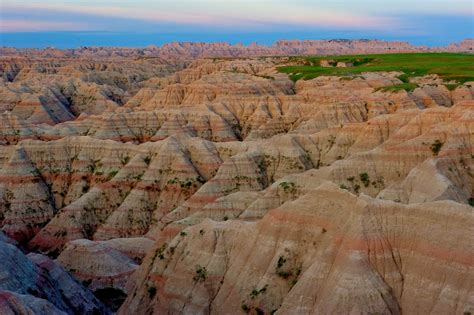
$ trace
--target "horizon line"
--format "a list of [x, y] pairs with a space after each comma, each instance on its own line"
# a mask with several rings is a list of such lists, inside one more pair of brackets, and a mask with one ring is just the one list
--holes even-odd
[[[134, 49], [157, 48], [162, 48], [167, 45], [172, 44], [225, 44], [231, 46], [239, 46], [250, 47], [254, 45], [269, 47], [275, 46], [278, 42], [287, 41], [312, 42], [321, 41], [377, 41], [397, 43], [406, 43], [412, 46], [417, 47], [435, 48], [442, 47], [447, 47], [454, 44], [458, 44], [468, 40], [474, 40], [474, 37], [469, 37], [459, 40], [450, 42], [444, 45], [422, 45], [416, 44], [404, 39], [396, 39], [368, 38], [338, 38], [335, 37], [331, 38], [306, 39], [292, 38], [282, 38], [275, 40], [270, 44], [263, 43], [259, 44], [257, 40], [248, 44], [238, 42], [232, 43], [229, 41], [203, 41], [183, 40], [169, 41], [159, 44], [150, 43], [143, 46], [139, 45], [135, 46], [117, 45], [82, 45], [71, 47], [60, 48], [53, 45], [42, 47], [19, 47], [0, 44], [0, 48], [12, 48], [21, 50], [30, 49], [36, 49], [41, 50], [50, 49], [65, 50], [87, 48], [125, 48]], [[24, 34], [44, 33], [111, 33], [122, 34], [125, 32], [120, 32], [80, 31], [50, 31], [28, 32], [0, 32], [0, 34], [26, 33]], [[167, 33], [170, 35], [174, 35], [176, 33]], [[254, 33], [244, 33], [249, 35]]]

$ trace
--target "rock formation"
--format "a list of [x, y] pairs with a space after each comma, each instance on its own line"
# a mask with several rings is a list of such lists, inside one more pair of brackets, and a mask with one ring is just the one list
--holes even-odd
[[32, 253], [26, 255], [13, 245], [11, 241], [2, 234], [0, 238], [0, 256], [2, 263], [0, 268], [2, 276], [0, 283], [0, 313], [5, 314], [102, 314], [111, 313], [93, 294], [74, 279], [56, 262], [43, 255]]
[[[70, 314], [77, 313], [162, 314], [215, 314], [406, 313], [465, 314], [474, 312], [474, 216], [474, 82], [443, 81], [437, 74], [409, 79], [419, 86], [412, 91], [386, 89], [401, 84], [401, 72], [374, 72], [343, 76], [325, 76], [294, 82], [276, 68], [293, 62], [286, 55], [406, 52], [435, 50], [396, 42], [335, 40], [331, 41], [280, 41], [271, 46], [178, 43], [140, 49], [87, 47], [71, 50], [23, 50], [0, 48], [0, 228], [9, 237], [0, 237], [1, 274], [0, 285], [0, 313]], [[443, 49], [451, 51], [469, 51], [470, 40]]]

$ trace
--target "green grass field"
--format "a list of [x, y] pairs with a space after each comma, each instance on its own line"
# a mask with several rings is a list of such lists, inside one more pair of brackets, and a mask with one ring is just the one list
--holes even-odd
[[[401, 71], [405, 73], [399, 77], [405, 84], [398, 88], [403, 89], [410, 90], [417, 86], [407, 82], [410, 77], [421, 76], [429, 74], [437, 74], [445, 80], [455, 80], [460, 83], [470, 81], [474, 81], [474, 54], [449, 53], [406, 53], [402, 54], [388, 54], [368, 55], [301, 57], [291, 57], [289, 61], [299, 65], [285, 66], [278, 67], [278, 72], [287, 73], [294, 82], [300, 79], [309, 80], [323, 75], [328, 76], [348, 76], [355, 75], [365, 72], [390, 71]], [[318, 65], [321, 59], [340, 61], [352, 61], [355, 66], [346, 68], [337, 68], [335, 67], [325, 68]]]

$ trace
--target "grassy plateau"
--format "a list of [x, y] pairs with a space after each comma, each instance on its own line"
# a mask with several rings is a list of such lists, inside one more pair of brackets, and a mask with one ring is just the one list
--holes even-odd
[[[450, 53], [398, 53], [396, 54], [358, 55], [332, 56], [319, 56], [291, 57], [289, 62], [295, 65], [284, 66], [278, 67], [278, 71], [289, 75], [290, 79], [294, 81], [301, 79], [306, 80], [315, 78], [319, 76], [353, 76], [364, 72], [399, 71], [405, 73], [398, 78], [404, 83], [391, 87], [394, 90], [404, 89], [408, 91], [417, 87], [417, 85], [409, 82], [409, 78], [431, 74], [436, 74], [446, 81], [454, 80], [461, 84], [468, 81], [474, 81], [474, 54]], [[354, 66], [345, 68], [335, 67], [320, 67], [320, 60], [347, 61], [352, 62]], [[451, 84], [448, 88], [453, 89], [457, 84]]]

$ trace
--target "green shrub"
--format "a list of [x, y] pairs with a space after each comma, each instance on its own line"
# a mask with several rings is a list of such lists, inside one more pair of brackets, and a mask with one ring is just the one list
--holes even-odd
[[285, 193], [291, 193], [293, 194], [297, 192], [297, 188], [295, 184], [296, 183], [290, 182], [282, 182], [278, 185], [283, 189]]
[[261, 294], [265, 293], [267, 289], [267, 285], [265, 285], [265, 286], [258, 290], [259, 289], [253, 289], [249, 295], [251, 299], [255, 299], [260, 294]]
[[473, 207], [474, 207], [474, 197], [472, 197], [468, 199], [468, 204]]
[[360, 172], [359, 177], [361, 181], [364, 185], [366, 187], [368, 187], [370, 184], [370, 178], [368, 174], [364, 172], [365, 173], [361, 173]]
[[284, 279], [287, 279], [292, 276], [292, 272], [291, 271], [287, 271], [279, 270], [277, 273], [277, 275]]
[[153, 287], [149, 287], [147, 291], [148, 291], [149, 297], [151, 299], [153, 299], [156, 294], [156, 287], [152, 286]]
[[353, 186], [355, 192], [358, 193], [359, 193], [360, 189], [360, 185], [359, 184], [355, 184], [354, 187]]
[[130, 162], [130, 158], [127, 154], [127, 156], [122, 156], [121, 159], [121, 163], [123, 166], [127, 164], [128, 164], [129, 160]]
[[430, 148], [432, 152], [433, 156], [438, 156], [439, 152], [440, 152], [442, 147], [443, 147], [444, 143], [437, 139], [430, 145]]
[[197, 282], [201, 282], [206, 280], [208, 275], [206, 267], [204, 267], [198, 266], [196, 270], [195, 275], [193, 278], [194, 281]]
[[349, 189], [345, 184], [341, 184], [340, 187], [340, 188], [345, 190], [349, 190]]
[[287, 261], [285, 257], [281, 256], [280, 256], [277, 262], [277, 268], [281, 268], [286, 262]]
[[118, 172], [118, 170], [113, 170], [109, 172], [108, 177], [109, 180], [116, 176]]

